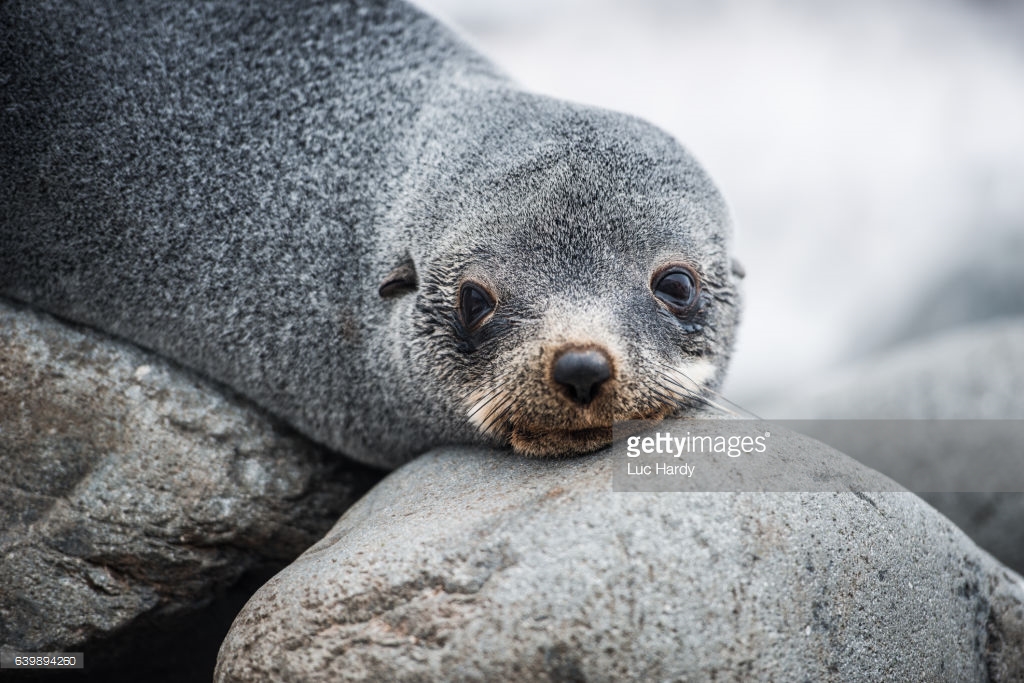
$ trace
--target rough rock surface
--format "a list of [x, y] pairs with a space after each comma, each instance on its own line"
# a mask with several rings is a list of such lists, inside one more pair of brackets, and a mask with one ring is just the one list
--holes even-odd
[[[805, 419], [1024, 420], [1024, 317], [1010, 317], [952, 331], [884, 352], [807, 386], [786, 389], [785, 395], [758, 407], [758, 413], [770, 418]], [[915, 487], [925, 474], [935, 482], [945, 474], [951, 481], [940, 482], [935, 492], [922, 491], [921, 495], [967, 532], [979, 544], [1015, 570], [1024, 572], [1024, 493], [1003, 491], [1004, 472], [997, 468], [977, 468], [970, 474], [973, 480], [989, 478], [987, 490], [994, 492], [956, 492], [959, 467], [978, 460], [952, 446], [947, 449], [932, 447], [925, 453], [888, 453], [879, 449], [867, 464], [909, 487]], [[1024, 467], [1018, 447], [1017, 462]]]
[[218, 389], [138, 349], [0, 301], [0, 646], [24, 651], [77, 650], [86, 646], [90, 668], [108, 651], [98, 643], [144, 621], [157, 627], [205, 604], [244, 573], [268, 564], [281, 566], [316, 541], [379, 475], [352, 465], [288, 432], [242, 402], [226, 398]]
[[[469, 680], [1014, 680], [1024, 676], [1024, 585], [1022, 578], [994, 561], [944, 518], [908, 492], [851, 493], [836, 474], [836, 493], [620, 493], [609, 490], [614, 457], [608, 452], [569, 461], [531, 461], [469, 448], [432, 452], [392, 474], [351, 509], [322, 541], [262, 587], [239, 614], [220, 651], [215, 679], [220, 681]], [[858, 481], [881, 477], [834, 451], [804, 440], [805, 454]]]

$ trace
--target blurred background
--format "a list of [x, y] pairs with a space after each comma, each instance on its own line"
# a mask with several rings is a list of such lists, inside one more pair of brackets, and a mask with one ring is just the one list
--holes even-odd
[[[746, 268], [744, 321], [724, 394], [751, 410], [792, 386], [899, 342], [987, 317], [1024, 311], [1024, 3], [970, 0], [804, 2], [545, 0], [416, 0], [420, 6], [447, 21], [529, 90], [637, 114], [668, 130], [699, 158], [723, 191], [734, 213], [736, 253]], [[970, 363], [970, 358], [951, 358], [949, 363]]]

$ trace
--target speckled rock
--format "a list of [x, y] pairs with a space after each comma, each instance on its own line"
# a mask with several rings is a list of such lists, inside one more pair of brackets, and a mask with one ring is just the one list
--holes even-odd
[[[1010, 317], [964, 328], [895, 348], [804, 386], [786, 389], [786, 393], [757, 407], [759, 413], [770, 418], [815, 419], [1024, 420], [1024, 318]], [[954, 439], [945, 447], [930, 443], [926, 452], [867, 449], [862, 458], [867, 464], [909, 487], [919, 488], [922, 496], [967, 532], [979, 544], [1015, 570], [1024, 572], [1024, 493], [1005, 491], [1006, 467], [972, 467], [971, 478], [981, 486], [958, 492], [961, 466], [978, 462], [978, 453], [963, 453]], [[1006, 460], [997, 453], [985, 454], [986, 461]], [[1024, 465], [1018, 448], [1014, 457], [1019, 472]]]
[[[138, 349], [0, 301], [0, 646], [25, 651], [74, 650], [126, 631], [144, 616], [151, 625], [200, 607], [245, 572], [267, 563], [280, 564], [292, 559], [322, 535], [345, 509], [380, 476], [342, 460], [288, 432], [242, 402], [226, 398], [213, 386]], [[87, 661], [94, 662], [105, 652], [98, 644]]]
[[1024, 585], [1020, 576], [1001, 566], [921, 500], [906, 492], [854, 493], [842, 488], [844, 475], [888, 489], [892, 484], [831, 449], [798, 439], [794, 443], [833, 472], [834, 493], [621, 493], [610, 490], [614, 456], [608, 452], [569, 461], [530, 461], [485, 451], [457, 449], [431, 453], [395, 472], [346, 513], [324, 539], [260, 589], [240, 613], [221, 648], [216, 681], [478, 680], [693, 680], [1019, 680], [1024, 674]]

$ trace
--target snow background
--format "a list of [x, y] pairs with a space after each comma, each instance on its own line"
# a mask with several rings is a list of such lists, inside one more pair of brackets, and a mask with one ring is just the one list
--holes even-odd
[[[418, 0], [419, 5], [449, 23], [529, 90], [637, 114], [668, 130], [701, 160], [730, 202], [736, 227], [735, 251], [746, 269], [744, 322], [724, 393], [741, 405], [751, 405], [907, 334], [906, 322], [921, 316], [920, 306], [943, 306], [943, 275], [966, 270], [968, 278], [1001, 253], [991, 245], [1020, 244], [1024, 228], [1024, 4], [960, 0], [743, 2], [568, 0]], [[1012, 260], [1002, 270], [1016, 272], [1019, 264]]]

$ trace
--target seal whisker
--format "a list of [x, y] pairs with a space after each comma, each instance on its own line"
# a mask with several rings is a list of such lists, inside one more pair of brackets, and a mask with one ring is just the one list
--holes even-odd
[[655, 385], [666, 392], [667, 394], [652, 388], [651, 392], [660, 397], [664, 398], [667, 402], [675, 404], [680, 407], [695, 400], [699, 400], [700, 396], [691, 389], [680, 383], [662, 372], [659, 372], [656, 377]]
[[664, 388], [670, 391], [684, 401], [696, 402], [705, 406], [713, 408], [721, 412], [722, 414], [734, 417], [742, 417], [739, 413], [729, 409], [713, 401], [709, 398], [701, 394], [689, 387], [679, 382], [664, 372], [658, 376], [670, 383], [671, 387], [658, 383]]
[[485, 399], [490, 400], [494, 395], [502, 390], [504, 386], [511, 378], [511, 372], [506, 370], [492, 377], [486, 385], [479, 387], [471, 387], [464, 393], [463, 403], [475, 403]]
[[500, 406], [490, 412], [486, 420], [481, 426], [483, 433], [493, 435], [497, 433], [499, 425], [505, 421], [510, 412], [514, 411], [517, 404], [515, 395], [509, 391], [506, 395]]
[[[706, 396], [683, 384], [667, 374], [658, 375], [683, 391], [686, 397], [709, 407], [717, 410], [722, 414], [735, 418], [750, 417], [759, 418], [750, 411], [744, 409], [718, 392], [706, 386], [699, 389], [709, 392], [735, 407], [738, 411], [730, 409]], [[694, 383], [679, 370], [673, 369], [679, 374], [684, 376], [690, 383]]]
[[499, 378], [498, 384], [487, 391], [478, 390], [469, 392], [467, 396], [464, 400], [464, 403], [472, 403], [469, 413], [467, 414], [467, 418], [471, 420], [476, 414], [500, 395], [507, 380]]
[[[737, 404], [729, 399], [719, 392], [707, 386], [703, 386], [702, 391], [712, 394], [723, 402], [727, 403], [741, 413], [746, 415], [755, 419], [764, 419], [751, 411]], [[692, 382], [693, 380], [688, 377], [683, 371], [677, 369], [678, 372]]]
[[650, 393], [657, 398], [663, 403], [671, 405], [677, 408], [683, 407], [688, 404], [688, 399], [693, 397], [683, 398], [670, 388], [659, 384], [657, 385], [665, 391], [660, 391], [656, 389], [650, 389]]
[[[509, 381], [509, 375], [505, 374], [499, 377], [497, 385], [492, 387], [489, 391], [483, 391], [475, 392], [476, 395], [482, 395], [472, 407], [467, 416], [468, 421], [479, 429], [484, 434], [491, 432], [498, 416], [503, 413], [509, 404], [514, 401], [515, 395], [505, 389]], [[470, 401], [475, 396], [471, 393]]]
[[504, 408], [511, 399], [511, 395], [507, 392], [501, 391], [483, 405], [481, 410], [470, 417], [470, 422], [486, 433], [489, 429], [495, 415]]
[[712, 405], [705, 399], [699, 395], [694, 393], [685, 387], [679, 385], [671, 386], [672, 385], [659, 384], [665, 391], [669, 392], [667, 396], [659, 392], [652, 392], [661, 397], [668, 403], [678, 408], [691, 407], [698, 405], [714, 408], [717, 406]]
[[499, 425], [510, 422], [512, 417], [518, 409], [518, 402], [514, 400], [514, 396], [510, 395], [511, 399], [501, 411], [500, 413], [495, 416], [489, 429], [492, 434], [495, 431]]

